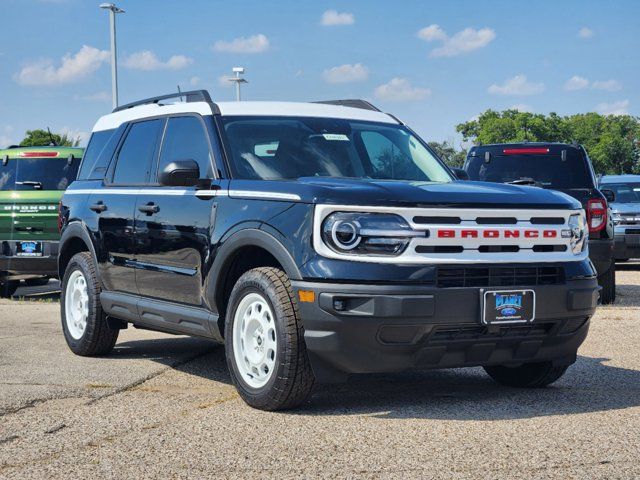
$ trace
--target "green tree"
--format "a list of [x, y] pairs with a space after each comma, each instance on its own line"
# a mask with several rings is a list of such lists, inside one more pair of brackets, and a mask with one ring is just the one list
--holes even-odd
[[24, 147], [39, 146], [47, 146], [53, 143], [59, 146], [63, 146], [72, 147], [79, 146], [80, 142], [80, 138], [71, 138], [66, 134], [59, 134], [53, 133], [49, 134], [48, 130], [38, 129], [27, 131], [24, 139], [20, 142], [20, 146]]
[[465, 161], [467, 152], [463, 149], [457, 150], [451, 141], [437, 142], [433, 141], [428, 143], [429, 145], [444, 162], [451, 167], [461, 168]]
[[476, 119], [457, 125], [456, 130], [462, 134], [464, 140], [482, 144], [530, 141], [577, 143], [584, 145], [592, 161], [596, 172], [605, 174], [640, 173], [640, 122], [638, 118], [627, 115], [617, 116], [612, 115], [606, 116], [595, 113], [578, 114], [569, 116], [560, 116], [555, 113], [546, 115], [508, 110], [500, 112], [487, 110]]

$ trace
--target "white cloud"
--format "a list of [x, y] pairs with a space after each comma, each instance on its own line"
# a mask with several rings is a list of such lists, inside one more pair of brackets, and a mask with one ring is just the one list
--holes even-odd
[[107, 91], [100, 91], [95, 93], [87, 95], [75, 95], [73, 99], [77, 100], [95, 102], [106, 102], [111, 101], [112, 97], [111, 93]]
[[600, 81], [594, 81], [592, 85], [592, 89], [604, 90], [613, 92], [614, 91], [618, 91], [622, 89], [622, 85], [617, 80], [611, 79], [610, 80]]
[[578, 32], [578, 37], [582, 39], [587, 39], [593, 37], [594, 33], [595, 32], [591, 29], [587, 27], [582, 27]]
[[201, 81], [200, 77], [196, 76], [194, 76], [190, 78], [189, 83], [192, 86], [198, 86], [201, 82]]
[[326, 82], [333, 84], [357, 82], [367, 80], [369, 73], [369, 71], [367, 67], [359, 63], [355, 64], [346, 64], [328, 69], [323, 72], [323, 77]]
[[585, 89], [589, 86], [589, 82], [586, 78], [575, 75], [568, 79], [565, 83], [563, 88], [567, 91], [573, 91]]
[[335, 10], [326, 10], [322, 15], [320, 24], [323, 26], [332, 26], [351, 25], [355, 23], [355, 16], [351, 13], [342, 12], [340, 13]]
[[473, 51], [486, 46], [495, 39], [496, 35], [494, 30], [489, 28], [483, 28], [478, 30], [473, 28], [467, 28], [456, 33], [450, 37], [437, 24], [433, 24], [418, 31], [417, 37], [428, 42], [438, 41], [442, 42], [442, 45], [432, 50], [430, 54], [431, 57], [450, 57]]
[[129, 55], [122, 63], [123, 66], [130, 69], [147, 71], [164, 70], [179, 70], [184, 68], [193, 63], [193, 59], [190, 58], [183, 55], [176, 55], [172, 56], [165, 62], [161, 61], [153, 51], [145, 50]]
[[107, 51], [97, 49], [83, 44], [81, 49], [74, 55], [68, 53], [62, 58], [59, 66], [54, 65], [54, 62], [50, 59], [43, 59], [30, 63], [25, 64], [20, 71], [14, 76], [14, 80], [22, 85], [39, 86], [59, 85], [76, 82], [81, 80], [98, 70], [103, 63], [108, 62], [111, 54]]
[[515, 104], [509, 107], [509, 109], [514, 110], [516, 110], [520, 112], [533, 112], [533, 107], [527, 104], [523, 104], [521, 103], [519, 104]]
[[234, 84], [228, 79], [233, 78], [233, 77], [229, 75], [221, 75], [218, 79], [218, 85], [221, 87], [230, 87]]
[[623, 100], [610, 103], [601, 103], [596, 106], [596, 111], [604, 115], [624, 115], [628, 114], [628, 108], [630, 104], [629, 100]]
[[502, 85], [493, 84], [488, 88], [488, 92], [492, 94], [503, 95], [525, 96], [537, 94], [543, 92], [545, 89], [544, 83], [537, 83], [529, 82], [524, 74], [520, 74], [506, 80]]
[[259, 34], [248, 37], [243, 37], [237, 38], [231, 41], [216, 41], [212, 47], [214, 51], [230, 53], [252, 54], [264, 52], [268, 50], [270, 45], [269, 40], [264, 34]]
[[403, 78], [395, 77], [385, 84], [376, 87], [374, 93], [376, 97], [382, 100], [402, 102], [405, 101], [416, 101], [421, 100], [431, 95], [431, 90], [426, 88], [414, 87], [407, 79]]

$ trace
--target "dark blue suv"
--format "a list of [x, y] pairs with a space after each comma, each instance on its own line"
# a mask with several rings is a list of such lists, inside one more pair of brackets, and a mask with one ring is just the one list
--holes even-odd
[[76, 181], [65, 191], [60, 210], [61, 239], [59, 272], [62, 282], [62, 326], [69, 347], [78, 355], [105, 355], [114, 347], [120, 330], [129, 326], [201, 337], [224, 343], [231, 377], [244, 401], [257, 408], [272, 410], [296, 407], [308, 398], [315, 382], [345, 381], [349, 374], [481, 365], [499, 383], [523, 387], [541, 387], [558, 379], [575, 360], [578, 348], [585, 338], [598, 296], [596, 273], [588, 257], [586, 216], [579, 202], [561, 193], [504, 185], [459, 181], [410, 128], [362, 100], [309, 103], [242, 102], [214, 103], [205, 90], [180, 94], [187, 102], [170, 103], [177, 95], [153, 98], [121, 107], [97, 121]]

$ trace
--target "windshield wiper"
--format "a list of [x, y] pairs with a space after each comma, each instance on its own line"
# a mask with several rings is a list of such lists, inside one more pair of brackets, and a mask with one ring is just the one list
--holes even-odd
[[22, 185], [31, 186], [35, 189], [41, 190], [43, 186], [41, 182], [37, 181], [32, 181], [27, 180], [23, 181], [16, 181], [15, 184], [18, 185]]
[[536, 187], [544, 188], [544, 186], [539, 182], [531, 178], [525, 177], [516, 180], [508, 182], [504, 182], [507, 184], [514, 185], [525, 185], [523, 186], [529, 185], [538, 186]]

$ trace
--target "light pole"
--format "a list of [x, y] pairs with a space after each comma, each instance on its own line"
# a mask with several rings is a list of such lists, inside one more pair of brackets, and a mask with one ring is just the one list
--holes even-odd
[[115, 15], [118, 13], [124, 13], [124, 10], [111, 3], [101, 3], [98, 7], [109, 10], [110, 24], [111, 57], [112, 83], [112, 101], [114, 110], [118, 105], [118, 90], [117, 67], [116, 29], [116, 24]]
[[241, 101], [241, 83], [248, 83], [247, 80], [239, 76], [245, 73], [244, 67], [234, 67], [232, 70], [236, 77], [229, 77], [228, 80], [236, 84], [236, 101]]

